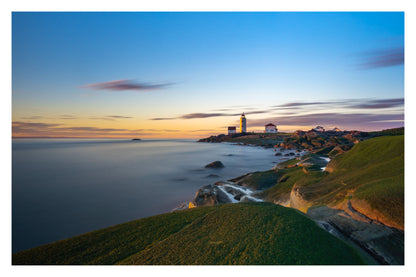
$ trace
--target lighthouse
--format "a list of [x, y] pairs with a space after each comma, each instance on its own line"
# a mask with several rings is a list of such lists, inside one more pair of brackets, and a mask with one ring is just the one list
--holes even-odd
[[242, 133], [246, 133], [246, 118], [244, 114], [244, 112], [241, 116], [240, 121], [240, 132]]

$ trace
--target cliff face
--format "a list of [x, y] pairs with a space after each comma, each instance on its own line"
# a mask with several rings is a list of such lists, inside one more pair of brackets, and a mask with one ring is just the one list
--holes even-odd
[[358, 144], [349, 151], [333, 159], [325, 166], [315, 163], [321, 159], [312, 155], [294, 164], [295, 168], [291, 169], [287, 166], [278, 170], [279, 177], [276, 186], [266, 191], [266, 199], [276, 202], [285, 202], [285, 198], [280, 200], [281, 194], [275, 193], [285, 187], [290, 189], [290, 206], [306, 212], [309, 207], [320, 205], [338, 206], [349, 198], [353, 206], [368, 217], [383, 224], [403, 230], [404, 226], [404, 136], [392, 136], [390, 137], [381, 137], [367, 140]]
[[310, 198], [311, 192], [309, 189], [295, 184], [292, 189], [289, 197], [283, 195], [273, 203], [299, 210], [306, 214], [317, 222], [318, 224], [331, 233], [355, 245], [366, 255], [377, 264], [404, 264], [404, 237], [403, 226], [392, 221], [383, 214], [370, 206], [366, 201], [347, 197], [347, 198], [337, 204], [321, 205], [317, 206], [315, 201]]
[[[350, 150], [330, 161], [326, 166], [324, 172], [318, 172], [313, 157], [306, 162], [299, 161], [294, 168], [282, 167], [278, 170], [279, 178], [276, 185], [265, 192], [266, 198], [276, 203], [297, 209], [307, 214], [332, 230], [339, 232], [362, 248], [381, 264], [403, 264], [404, 226], [404, 136], [395, 136], [393, 137], [381, 137], [367, 140], [359, 143]], [[289, 200], [284, 190], [290, 187]]]
[[399, 229], [404, 231], [404, 225], [399, 223], [398, 222], [397, 220], [393, 220], [385, 215], [384, 213], [372, 207], [371, 206], [367, 201], [359, 199], [353, 199], [355, 198], [351, 199], [351, 206], [358, 212], [366, 216], [376, 222], [378, 222], [387, 226]]
[[302, 187], [297, 186], [295, 185], [292, 190], [290, 194], [290, 199], [288, 207], [291, 207], [299, 210], [305, 213], [306, 213], [308, 209], [312, 206], [313, 206], [313, 203], [309, 201], [307, 201], [304, 197], [303, 191]]

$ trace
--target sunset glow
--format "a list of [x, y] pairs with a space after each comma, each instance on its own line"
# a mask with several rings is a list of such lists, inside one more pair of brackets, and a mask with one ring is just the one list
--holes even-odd
[[263, 132], [265, 124], [274, 123], [279, 131], [290, 132], [300, 129], [306, 130], [319, 125], [329, 129], [337, 127], [343, 130], [355, 130], [372, 131], [404, 126], [404, 12], [363, 13], [287, 13], [283, 12], [257, 13], [83, 13], [12, 13], [12, 137], [198, 138], [225, 133], [228, 126], [239, 126], [239, 116], [244, 112], [247, 118], [247, 132]]

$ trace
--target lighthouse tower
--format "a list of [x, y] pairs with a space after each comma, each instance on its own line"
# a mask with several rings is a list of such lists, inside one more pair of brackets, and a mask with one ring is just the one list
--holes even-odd
[[244, 112], [241, 116], [240, 121], [240, 132], [242, 133], [246, 133], [246, 118], [244, 114]]

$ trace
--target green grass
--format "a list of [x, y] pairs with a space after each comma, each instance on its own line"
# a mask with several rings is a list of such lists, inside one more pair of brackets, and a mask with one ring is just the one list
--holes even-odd
[[13, 264], [70, 264], [74, 265], [81, 264], [114, 264], [127, 257], [143, 250], [156, 241], [161, 240], [177, 232], [187, 225], [191, 223], [197, 218], [214, 209], [211, 206], [204, 209], [195, 209], [188, 213], [177, 212], [155, 216], [126, 223], [88, 233], [75, 237], [48, 244], [13, 254], [12, 259]]
[[384, 130], [376, 132], [371, 132], [371, 134], [375, 135], [386, 136], [403, 135], [404, 135], [404, 127], [399, 127], [401, 128], [396, 128]]
[[383, 211], [383, 215], [387, 217], [390, 220], [396, 222], [400, 226], [404, 227], [404, 207], [403, 203], [404, 197], [404, 191], [403, 187], [404, 179], [404, 173], [393, 177], [375, 181], [375, 182], [359, 187], [354, 195], [356, 197], [359, 199], [365, 199], [369, 203], [371, 207], [379, 211]]
[[[277, 200], [281, 197], [286, 195], [290, 193], [294, 185], [301, 187], [307, 188], [313, 186], [321, 181], [325, 177], [329, 174], [321, 171], [309, 171], [301, 167], [296, 167], [294, 168], [290, 168], [282, 169], [278, 171], [279, 175], [278, 181], [276, 185], [264, 191], [262, 195], [267, 201], [271, 201]], [[321, 195], [321, 191], [311, 190], [310, 189], [309, 193], [305, 193], [304, 196], [305, 200], [313, 200]]]
[[379, 163], [385, 162], [397, 157], [404, 157], [404, 135], [400, 136], [387, 136], [375, 138], [361, 142], [356, 145], [352, 149], [341, 156], [337, 157], [331, 162], [336, 165], [337, 170], [359, 169], [363, 167], [368, 167], [373, 165]]
[[[327, 166], [333, 171], [330, 173], [310, 170], [321, 166], [316, 164], [311, 167], [292, 169], [279, 169], [278, 174], [279, 178], [276, 186], [270, 188], [263, 193], [268, 201], [278, 200], [280, 196], [287, 192], [295, 185], [302, 188], [303, 198], [310, 201], [315, 205], [335, 204], [345, 200], [347, 196], [352, 195], [352, 199], [365, 200], [371, 208], [385, 217], [390, 223], [404, 229], [404, 135], [384, 136], [371, 139], [358, 143], [350, 150], [334, 158]], [[318, 157], [313, 154], [304, 158], [313, 163], [319, 162]]]
[[276, 170], [267, 170], [269, 171], [259, 172], [255, 172], [248, 175], [240, 179], [236, 182], [237, 184], [246, 186], [252, 188], [256, 190], [261, 190], [274, 186], [277, 182], [278, 178], [278, 174]]
[[283, 168], [295, 165], [296, 164], [300, 161], [295, 158], [292, 159], [288, 160], [280, 163], [278, 164], [279, 168]]
[[334, 198], [335, 201], [348, 191], [355, 191], [353, 198], [364, 200], [375, 210], [381, 213], [392, 222], [404, 228], [404, 136], [385, 136], [368, 140], [357, 144], [354, 148], [331, 161], [331, 165], [334, 170], [322, 184], [324, 186], [333, 186], [338, 184], [338, 187], [342, 188]]
[[271, 201], [279, 199], [281, 197], [286, 195], [290, 193], [292, 189], [294, 184], [301, 178], [306, 176], [301, 167], [294, 167], [292, 168], [281, 169], [277, 172], [279, 173], [279, 177], [276, 185], [264, 191], [262, 195], [267, 201]]
[[94, 232], [13, 254], [13, 264], [159, 264], [168, 265], [173, 264], [198, 265], [223, 264], [248, 264], [252, 265], [269, 264], [287, 264], [291, 265], [304, 264], [363, 264], [362, 260], [352, 248], [320, 228], [311, 220], [295, 210], [268, 203], [242, 203], [196, 208], [142, 219], [104, 229]]

